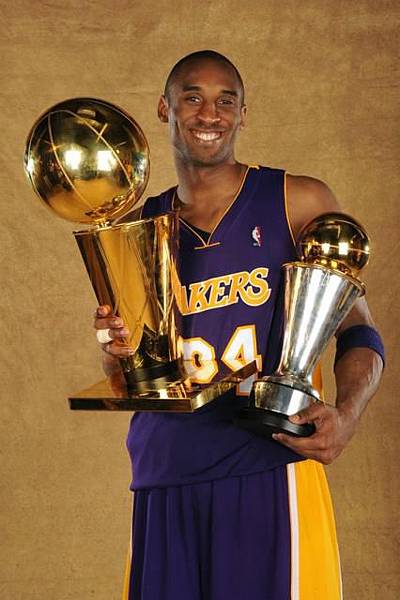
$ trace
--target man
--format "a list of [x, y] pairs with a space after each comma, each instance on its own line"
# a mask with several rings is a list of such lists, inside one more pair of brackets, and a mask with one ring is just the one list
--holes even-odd
[[[321, 463], [327, 464], [339, 455], [354, 433], [360, 415], [377, 388], [382, 366], [382, 349], [364, 298], [359, 300], [340, 328], [339, 339], [344, 335], [335, 370], [337, 386], [336, 407], [317, 403], [293, 418], [297, 424], [312, 422], [317, 431], [307, 439], [278, 434], [270, 441], [233, 426], [232, 419], [246, 402], [244, 386], [190, 415], [135, 413], [128, 437], [128, 446], [132, 459], [135, 496], [132, 567], [127, 586], [129, 600], [222, 600], [228, 598], [239, 600], [338, 600], [341, 596], [340, 572], [332, 509]], [[276, 317], [281, 263], [295, 259], [294, 240], [304, 224], [321, 213], [340, 210], [337, 202], [326, 184], [309, 177], [288, 176], [281, 170], [243, 165], [235, 160], [234, 143], [246, 120], [243, 83], [237, 70], [228, 59], [212, 51], [202, 51], [183, 58], [171, 71], [157, 111], [161, 122], [168, 123], [179, 185], [146, 202], [142, 216], [153, 216], [172, 209], [179, 210], [181, 221], [181, 252], [180, 275], [187, 302], [183, 317], [183, 355], [198, 364], [197, 381], [210, 382], [216, 373], [204, 360], [218, 358], [231, 367], [256, 358], [261, 374], [271, 373], [280, 342], [273, 324]], [[120, 318], [111, 315], [108, 307], [98, 307], [95, 328], [108, 330], [113, 341], [103, 345], [107, 374], [118, 368], [116, 356], [126, 356], [132, 351], [119, 340], [128, 333]]]

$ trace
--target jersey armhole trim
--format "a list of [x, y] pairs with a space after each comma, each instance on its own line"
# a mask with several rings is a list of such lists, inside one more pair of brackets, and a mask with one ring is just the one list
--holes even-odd
[[287, 182], [287, 173], [285, 170], [284, 175], [284, 201], [285, 215], [288, 228], [293, 245], [296, 252], [297, 253], [296, 245], [296, 241], [294, 236], [292, 227], [290, 221], [288, 207], [288, 203]]

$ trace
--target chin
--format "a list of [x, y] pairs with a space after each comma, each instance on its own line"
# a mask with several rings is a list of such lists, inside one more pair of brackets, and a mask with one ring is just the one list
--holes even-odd
[[203, 167], [210, 167], [219, 165], [223, 164], [229, 160], [229, 156], [215, 154], [217, 155], [200, 155], [197, 153], [191, 153], [185, 157], [185, 162], [194, 166]]

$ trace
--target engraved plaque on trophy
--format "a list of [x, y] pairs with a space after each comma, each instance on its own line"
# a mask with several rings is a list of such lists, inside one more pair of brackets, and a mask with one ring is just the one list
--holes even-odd
[[278, 367], [272, 375], [261, 378], [253, 384], [249, 406], [241, 411], [236, 421], [239, 426], [268, 437], [277, 431], [304, 437], [312, 434], [316, 430], [312, 424], [299, 425], [291, 422], [288, 418], [322, 398], [312, 382], [313, 371], [329, 341], [358, 298], [365, 293], [364, 285], [358, 278], [359, 271], [367, 264], [369, 257], [369, 240], [364, 228], [351, 217], [342, 213], [327, 213], [321, 215], [306, 225], [299, 234], [298, 251], [302, 261], [284, 264], [284, 281], [283, 345]]
[[108, 304], [123, 320], [131, 334], [124, 341], [135, 351], [131, 357], [120, 359], [121, 373], [102, 381], [70, 398], [70, 408], [82, 410], [155, 410], [191, 411], [214, 399], [256, 371], [255, 362], [234, 373], [221, 370], [219, 379], [206, 387], [193, 384], [187, 375], [179, 342], [179, 317], [174, 292], [179, 283], [177, 268], [178, 236], [178, 216], [173, 212], [156, 217], [118, 224], [114, 222], [131, 211], [143, 195], [149, 176], [149, 148], [141, 128], [126, 112], [111, 103], [91, 98], [76, 98], [61, 102], [46, 111], [35, 123], [28, 137], [25, 154], [25, 170], [35, 191], [48, 208], [64, 219], [91, 226], [86, 230], [74, 231], [75, 237], [99, 304]]

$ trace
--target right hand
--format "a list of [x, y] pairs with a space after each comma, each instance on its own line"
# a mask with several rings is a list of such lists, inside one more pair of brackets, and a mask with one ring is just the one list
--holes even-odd
[[103, 350], [109, 355], [116, 358], [125, 358], [130, 356], [134, 353], [127, 343], [126, 339], [129, 335], [129, 331], [124, 324], [123, 320], [119, 317], [112, 313], [112, 308], [108, 305], [101, 305], [96, 309], [94, 322], [94, 326], [96, 330], [108, 329], [109, 336], [112, 338], [112, 341], [101, 345]]

